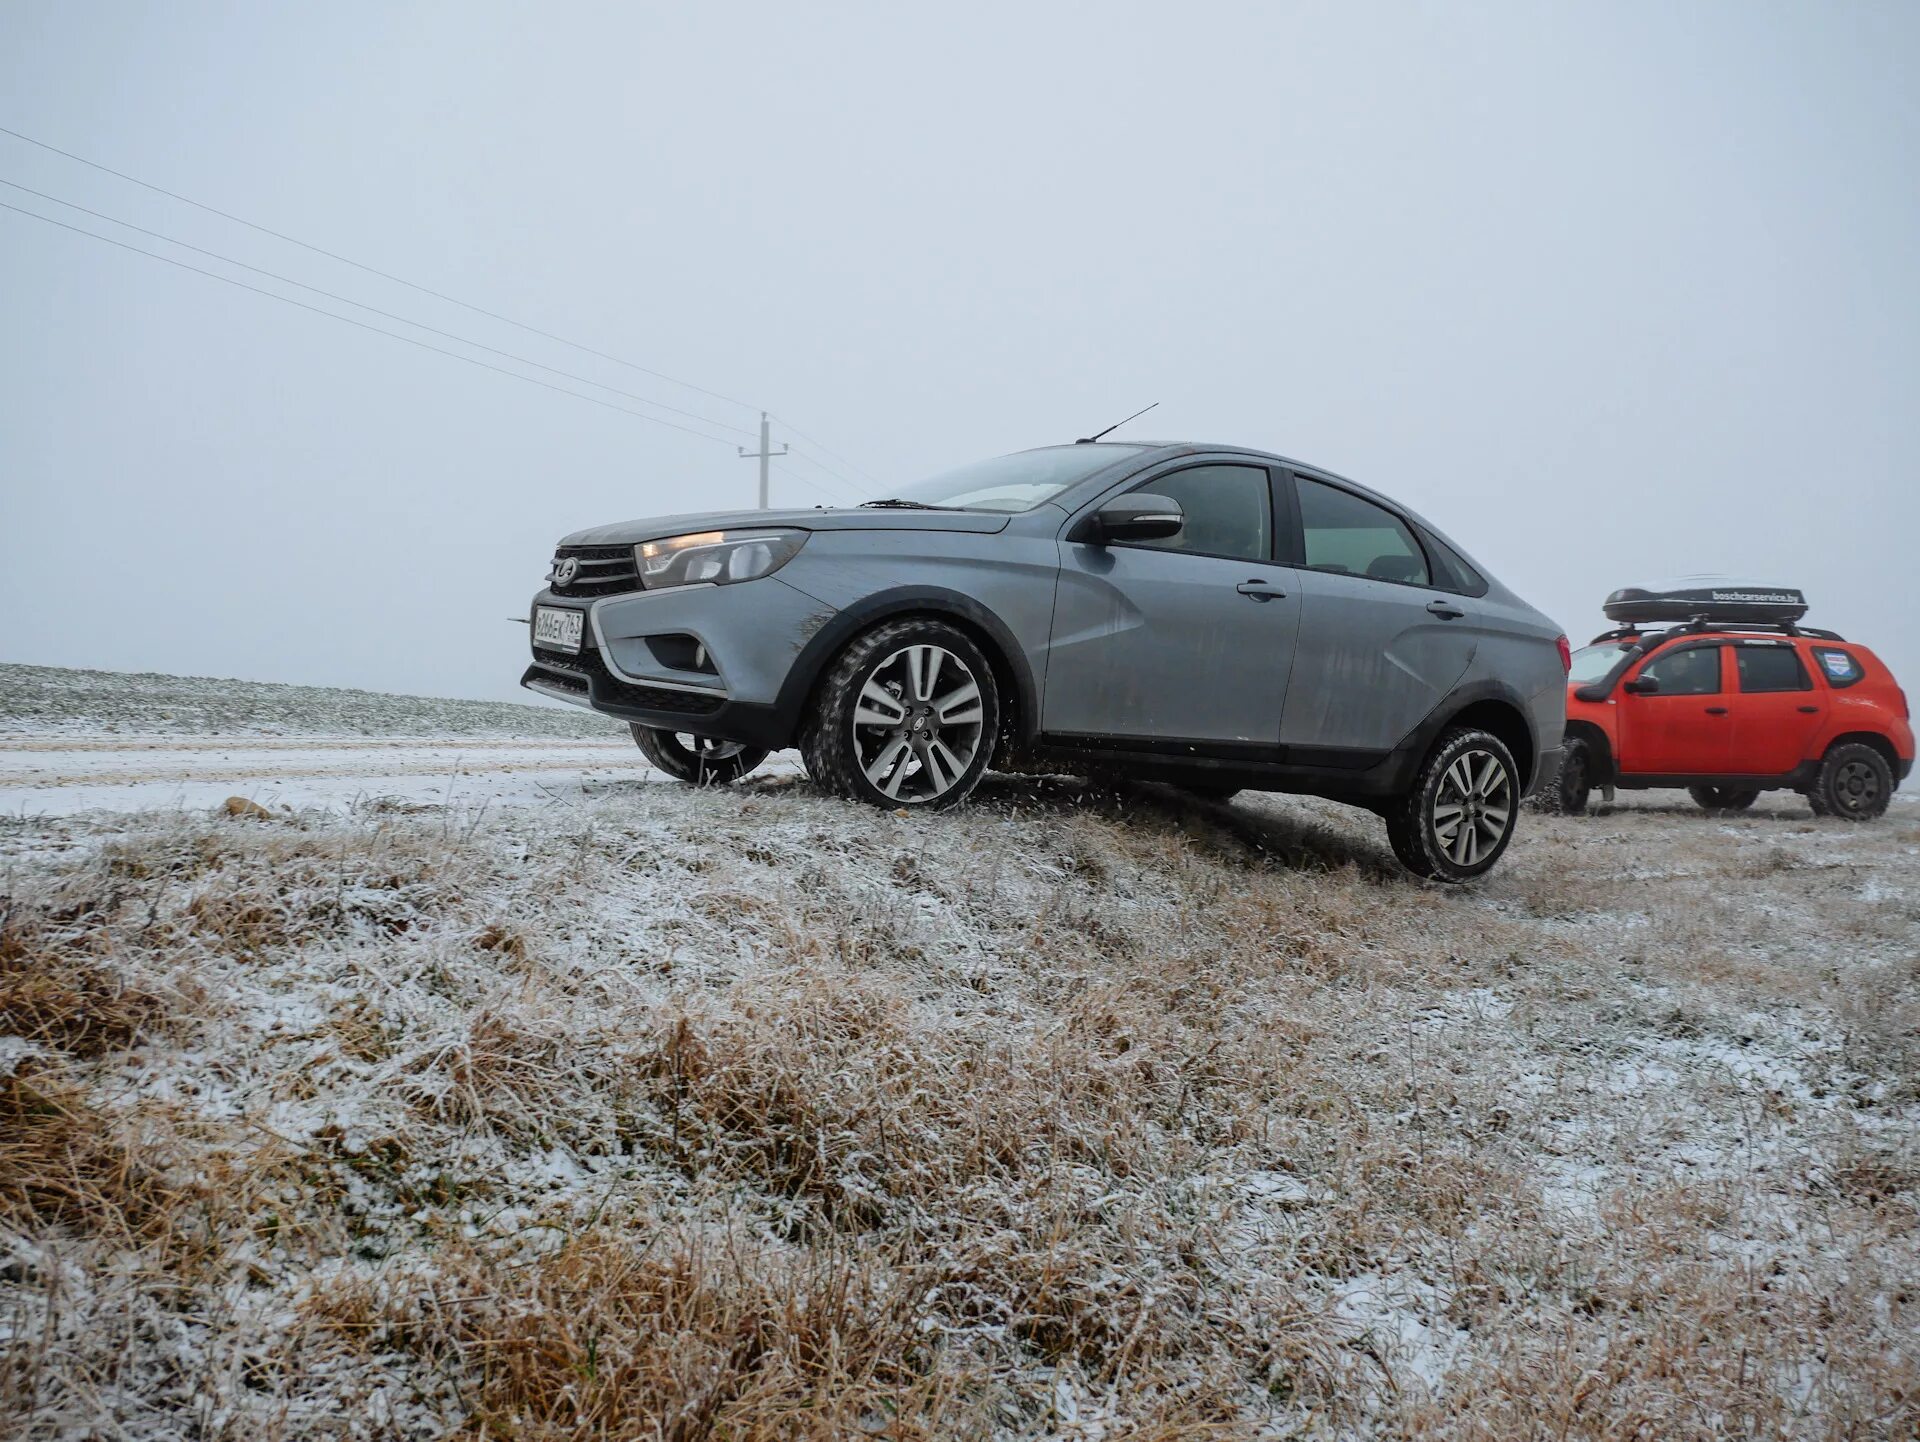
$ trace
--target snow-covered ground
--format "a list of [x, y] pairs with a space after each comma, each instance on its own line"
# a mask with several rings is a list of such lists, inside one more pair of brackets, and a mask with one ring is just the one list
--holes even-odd
[[[646, 764], [622, 726], [591, 713], [554, 705], [459, 701], [264, 683], [0, 665], [0, 815], [57, 816], [95, 811], [210, 807], [237, 795], [272, 808], [347, 807], [370, 800], [436, 805], [481, 806], [580, 802], [662, 778]], [[791, 757], [770, 760], [767, 775], [797, 772]]]
[[[1920, 1399], [1920, 805], [1864, 827], [1813, 819], [1794, 797], [1725, 818], [1661, 793], [1586, 819], [1532, 817], [1495, 875], [1460, 890], [1409, 882], [1364, 813], [1276, 796], [1200, 805], [1154, 787], [1113, 795], [1061, 780], [993, 777], [957, 812], [902, 818], [822, 798], [789, 768], [722, 792], [651, 783], [620, 734], [462, 741], [469, 766], [402, 734], [344, 739], [288, 713], [250, 735], [131, 744], [81, 715], [5, 752], [12, 791], [107, 795], [113, 811], [9, 806], [0, 829], [0, 1429], [47, 1437], [1011, 1437], [1912, 1438]], [[242, 776], [287, 789], [265, 819], [213, 809]], [[128, 811], [146, 785], [211, 786], [184, 806]], [[352, 703], [363, 724], [414, 713], [394, 698]], [[537, 782], [465, 776], [522, 762]]]

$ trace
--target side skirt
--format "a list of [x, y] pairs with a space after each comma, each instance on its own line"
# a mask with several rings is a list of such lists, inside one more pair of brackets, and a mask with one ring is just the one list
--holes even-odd
[[1759, 790], [1804, 790], [1815, 782], [1820, 762], [1807, 762], [1787, 773], [1762, 775], [1758, 774], [1647, 774], [1619, 773], [1612, 778], [1611, 784], [1621, 790], [1665, 789], [1682, 789], [1694, 786], [1705, 786]]

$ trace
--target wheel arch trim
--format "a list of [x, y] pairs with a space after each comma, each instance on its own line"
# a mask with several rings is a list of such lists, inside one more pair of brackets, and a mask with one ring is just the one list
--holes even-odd
[[1022, 647], [1005, 621], [975, 598], [948, 588], [929, 586], [903, 586], [877, 592], [836, 612], [807, 640], [782, 684], [774, 706], [789, 734], [798, 733], [804, 710], [833, 659], [860, 634], [889, 619], [916, 614], [956, 621], [985, 638], [988, 664], [1002, 674], [995, 679], [1012, 680], [1019, 740], [1024, 744], [1032, 738], [1038, 723], [1038, 688]]

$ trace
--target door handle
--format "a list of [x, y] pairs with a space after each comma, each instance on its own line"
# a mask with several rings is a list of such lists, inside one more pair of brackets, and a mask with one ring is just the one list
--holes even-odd
[[1436, 600], [1429, 603], [1426, 608], [1429, 613], [1444, 619], [1458, 619], [1465, 614], [1463, 610], [1448, 602], [1441, 600]]
[[1728, 708], [1721, 706], [1710, 706], [1705, 708], [1706, 714], [1719, 716], [1728, 714]]
[[1801, 705], [1796, 708], [1800, 713], [1804, 714], [1817, 715], [1819, 712], [1819, 707], [1814, 705]]
[[1255, 578], [1236, 585], [1236, 592], [1262, 602], [1285, 597], [1286, 593], [1278, 589], [1270, 582]]

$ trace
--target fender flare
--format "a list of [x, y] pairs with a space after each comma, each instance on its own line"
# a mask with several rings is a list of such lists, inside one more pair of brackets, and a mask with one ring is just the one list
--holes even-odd
[[1004, 621], [975, 598], [947, 588], [928, 586], [901, 586], [874, 593], [834, 613], [804, 644], [781, 687], [774, 706], [789, 734], [798, 731], [804, 707], [826, 666], [860, 633], [893, 616], [917, 613], [952, 617], [986, 635], [1011, 678], [1018, 698], [1019, 742], [1028, 743], [1038, 729], [1039, 692], [1024, 650]]
[[[1415, 766], [1430, 751], [1439, 734], [1470, 706], [1490, 701], [1502, 703], [1515, 713], [1526, 732], [1531, 753], [1529, 769], [1537, 771], [1541, 756], [1541, 741], [1525, 698], [1508, 683], [1494, 678], [1485, 678], [1469, 683], [1451, 692], [1395, 751], [1410, 755]], [[1533, 779], [1531, 775], [1527, 779], [1529, 786]]]

